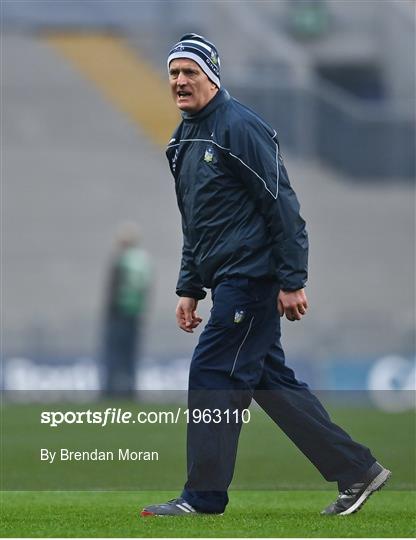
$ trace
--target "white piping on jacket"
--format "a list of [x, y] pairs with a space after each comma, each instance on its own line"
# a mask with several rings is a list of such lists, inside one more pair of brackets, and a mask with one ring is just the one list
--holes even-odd
[[[181, 142], [208, 142], [215, 145], [223, 150], [227, 151], [229, 154], [231, 156], [239, 161], [247, 168], [258, 178], [262, 181], [266, 189], [271, 195], [276, 200], [278, 195], [279, 175], [278, 152], [278, 145], [274, 140], [276, 147], [276, 169], [277, 173], [276, 182], [276, 194], [273, 193], [268, 187], [264, 179], [255, 171], [250, 167], [242, 160], [237, 156], [231, 153], [230, 149], [222, 146], [213, 140], [211, 139], [201, 139], [181, 139], [178, 143], [166, 146], [170, 148], [177, 146], [179, 146]], [[273, 137], [277, 134], [275, 131]]]

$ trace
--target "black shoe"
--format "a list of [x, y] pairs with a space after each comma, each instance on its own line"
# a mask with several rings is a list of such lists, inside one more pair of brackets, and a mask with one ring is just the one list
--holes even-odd
[[141, 516], [145, 517], [150, 516], [177, 516], [194, 515], [198, 513], [193, 507], [182, 498], [177, 498], [171, 500], [166, 503], [148, 506], [144, 508], [141, 512]]
[[391, 475], [391, 472], [383, 467], [376, 461], [367, 472], [363, 480], [352, 485], [347, 489], [341, 492], [335, 502], [331, 504], [321, 512], [321, 515], [348, 515], [358, 511], [373, 493], [381, 489], [385, 484]]

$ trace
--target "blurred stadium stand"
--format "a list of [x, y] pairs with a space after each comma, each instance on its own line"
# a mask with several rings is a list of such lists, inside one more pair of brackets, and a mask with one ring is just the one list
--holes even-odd
[[[355, 178], [387, 179], [393, 176], [411, 179], [415, 174], [415, 24], [414, 1], [394, 0], [353, 2], [347, 1], [299, 0], [272, 2], [185, 2], [178, 0], [147, 2], [118, 2], [29, 0], [16, 2], [5, 0], [3, 10], [5, 27], [43, 30], [53, 28], [87, 30], [98, 29], [127, 34], [132, 44], [138, 45], [163, 69], [166, 58], [166, 52], [179, 35], [192, 29], [213, 36], [223, 54], [224, 80], [233, 93], [249, 103], [273, 123], [277, 123], [289, 147], [300, 156], [314, 156]], [[306, 10], [310, 20], [313, 5], [326, 20], [312, 35], [308, 25], [300, 32], [301, 9]], [[230, 29], [234, 29], [233, 38], [229, 39]], [[297, 32], [292, 27], [297, 20]]]
[[[210, 37], [220, 49], [224, 87], [263, 114], [277, 128], [292, 181], [300, 197], [311, 238], [310, 284], [307, 288], [312, 310], [301, 326], [285, 324], [285, 350], [307, 379], [322, 380], [319, 366], [333, 359], [370, 365], [377, 357], [395, 353], [409, 359], [414, 352], [414, 175], [415, 171], [414, 74], [415, 2], [387, 0], [383, 2], [318, 2], [327, 12], [318, 33], [307, 25], [294, 28], [293, 4], [300, 10], [304, 2], [185, 2], [7, 1], [2, 2], [3, 37], [2, 50], [3, 204], [3, 356], [72, 363], [73, 359], [98, 357], [99, 319], [110, 235], [119, 222], [131, 217], [141, 224], [145, 247], [154, 257], [156, 272], [155, 298], [148, 323], [146, 378], [152, 370], [155, 380], [167, 374], [164, 363], [189, 355], [197, 336], [185, 336], [176, 329], [174, 292], [181, 244], [179, 220], [172, 181], [163, 153], [131, 114], [120, 114], [110, 99], [50, 42], [51, 32], [101, 33], [118, 37], [140, 58], [145, 58], [162, 77], [166, 76], [166, 52], [182, 33], [195, 30]], [[184, 382], [185, 360], [171, 364], [170, 378]], [[209, 301], [200, 305], [205, 320], [209, 315]], [[150, 97], [137, 90], [137, 100], [152, 102]]]

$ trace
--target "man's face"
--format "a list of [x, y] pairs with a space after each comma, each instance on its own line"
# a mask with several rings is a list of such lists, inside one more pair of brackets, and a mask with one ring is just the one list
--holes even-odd
[[173, 59], [169, 67], [169, 81], [171, 88], [172, 96], [178, 108], [183, 111], [195, 113], [202, 109], [214, 96], [218, 89], [215, 84], [211, 81], [197, 63], [192, 60], [184, 58]]

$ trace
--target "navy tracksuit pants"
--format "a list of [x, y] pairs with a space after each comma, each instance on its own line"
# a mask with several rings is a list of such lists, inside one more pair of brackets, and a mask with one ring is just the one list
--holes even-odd
[[[375, 461], [369, 449], [352, 440], [348, 434], [332, 422], [327, 412], [319, 401], [309, 390], [307, 385], [297, 380], [293, 371], [285, 365], [284, 353], [280, 343], [280, 318], [277, 309], [278, 284], [272, 281], [243, 278], [230, 278], [219, 283], [212, 292], [213, 305], [210, 318], [200, 338], [191, 362], [189, 380], [188, 406], [191, 413], [187, 436], [188, 477], [182, 496], [200, 512], [222, 513], [228, 502], [227, 491], [233, 476], [238, 440], [242, 423], [226, 416], [226, 411], [242, 410], [248, 407], [253, 398], [317, 468], [327, 481], [337, 481], [340, 492], [358, 481]], [[223, 422], [192, 421], [192, 412], [207, 410], [221, 410]]]

